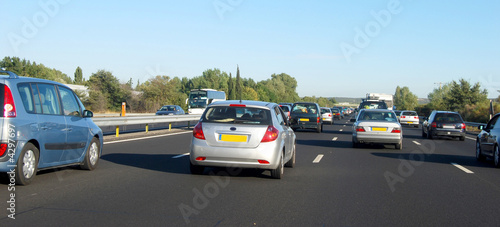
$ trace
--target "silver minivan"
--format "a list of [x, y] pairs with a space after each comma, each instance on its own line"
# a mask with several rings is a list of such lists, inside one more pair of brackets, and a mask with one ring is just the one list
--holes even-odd
[[295, 157], [296, 137], [288, 122], [287, 117], [277, 103], [231, 100], [215, 102], [207, 107], [193, 131], [193, 136], [190, 151], [190, 169], [193, 174], [202, 174], [205, 167], [253, 168], [270, 170], [272, 178], [281, 179], [284, 172], [284, 166], [295, 167]]
[[35, 78], [21, 77], [10, 71], [0, 71], [0, 108], [3, 113], [0, 118], [0, 172], [6, 172], [11, 182], [21, 185], [25, 185], [31, 183], [38, 170], [74, 165], [78, 165], [83, 169], [94, 170], [102, 153], [103, 137], [102, 131], [92, 120], [93, 113], [85, 108], [78, 97], [69, 87], [57, 82]]

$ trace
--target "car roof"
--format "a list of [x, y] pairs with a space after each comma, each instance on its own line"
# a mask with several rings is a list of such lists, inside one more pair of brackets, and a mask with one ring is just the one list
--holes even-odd
[[436, 113], [449, 113], [460, 114], [458, 112], [452, 111], [441, 111], [435, 110]]
[[359, 111], [372, 112], [393, 112], [392, 110], [384, 109], [363, 109]]
[[242, 105], [246, 105], [252, 107], [265, 107], [269, 108], [273, 106], [273, 105], [277, 105], [276, 103], [266, 102], [261, 101], [243, 100], [228, 100], [224, 101], [217, 101], [209, 105], [212, 106], [228, 106], [232, 104]]
[[[0, 79], [11, 82], [18, 83], [34, 82], [37, 83], [47, 83], [54, 84], [66, 87], [66, 88], [70, 88], [69, 87], [59, 82], [54, 81], [45, 79], [36, 78], [30, 77], [18, 76], [18, 78], [0, 77]], [[4, 76], [3, 73], [2, 76]], [[5, 76], [7, 76], [6, 74]]]

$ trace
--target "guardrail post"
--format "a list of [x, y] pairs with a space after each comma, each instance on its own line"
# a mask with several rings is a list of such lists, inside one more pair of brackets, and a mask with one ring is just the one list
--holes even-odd
[[146, 133], [148, 133], [149, 125], [150, 124], [146, 124]]
[[190, 126], [190, 121], [187, 121], [187, 127], [189, 130]]
[[169, 131], [171, 131], [171, 128], [172, 124], [170, 122], [169, 124]]
[[119, 126], [116, 126], [116, 137], [119, 137]]

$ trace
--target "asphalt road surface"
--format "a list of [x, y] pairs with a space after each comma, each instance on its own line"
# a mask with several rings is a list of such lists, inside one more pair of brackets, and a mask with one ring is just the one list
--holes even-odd
[[[475, 140], [470, 134], [465, 141], [446, 138], [434, 140], [422, 139], [420, 129], [404, 127], [403, 150], [395, 150], [393, 146], [375, 145], [352, 149], [351, 136], [351, 123], [345, 119], [336, 121], [334, 125], [325, 125], [323, 133], [308, 131], [297, 131], [297, 162], [295, 168], [286, 168], [284, 178], [280, 180], [271, 179], [269, 171], [208, 168], [204, 175], [190, 175], [187, 154], [192, 136], [189, 130], [177, 129], [169, 133], [159, 132], [151, 133], [149, 138], [132, 134], [116, 139], [110, 136], [106, 137], [103, 154], [97, 169], [90, 171], [68, 168], [39, 172], [31, 186], [15, 186], [15, 203], [9, 203], [8, 180], [5, 176], [0, 179], [0, 226], [183, 226], [187, 225], [194, 226], [498, 226], [500, 222], [500, 170], [493, 167], [491, 160], [480, 162], [475, 159]], [[9, 218], [11, 204], [15, 206], [15, 220]]]

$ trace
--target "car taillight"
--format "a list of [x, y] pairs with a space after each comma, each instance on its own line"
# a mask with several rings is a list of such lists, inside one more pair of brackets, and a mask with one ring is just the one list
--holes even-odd
[[3, 117], [16, 117], [16, 111], [14, 102], [13, 97], [11, 91], [9, 87], [5, 85], [4, 88], [4, 113]]
[[270, 164], [269, 161], [265, 160], [258, 160], [259, 164]]
[[340, 113], [336, 113], [336, 115], [340, 115]]
[[462, 123], [458, 124], [457, 126], [462, 129], [466, 129], [466, 124]]
[[279, 132], [276, 128], [270, 125], [267, 129], [265, 134], [261, 141], [262, 142], [270, 142], [274, 141], [278, 138]]
[[193, 136], [198, 139], [203, 140], [205, 140], [205, 138], [202, 128], [202, 122], [198, 122], [200, 123], [197, 123], [193, 130]]
[[355, 129], [357, 132], [365, 132], [365, 129], [361, 126], [356, 126]]
[[437, 124], [438, 123], [435, 122], [431, 123], [431, 127], [434, 128], [438, 127], [437, 126]]
[[332, 115], [330, 114], [328, 114], [328, 117], [332, 117]]
[[390, 132], [393, 133], [401, 133], [401, 129], [399, 128], [392, 128], [394, 129]]
[[400, 118], [405, 118], [405, 116], [401, 116]]
[[195, 160], [199, 161], [203, 161], [206, 160], [206, 157], [205, 157], [199, 156], [201, 157], [197, 157]]
[[0, 157], [2, 157], [5, 153], [7, 150], [8, 145], [7, 143], [4, 143], [0, 144]]
[[414, 119], [419, 119], [419, 117], [417, 116], [415, 116]]
[[322, 118], [318, 117], [317, 118], [317, 123], [320, 123], [320, 119]]

